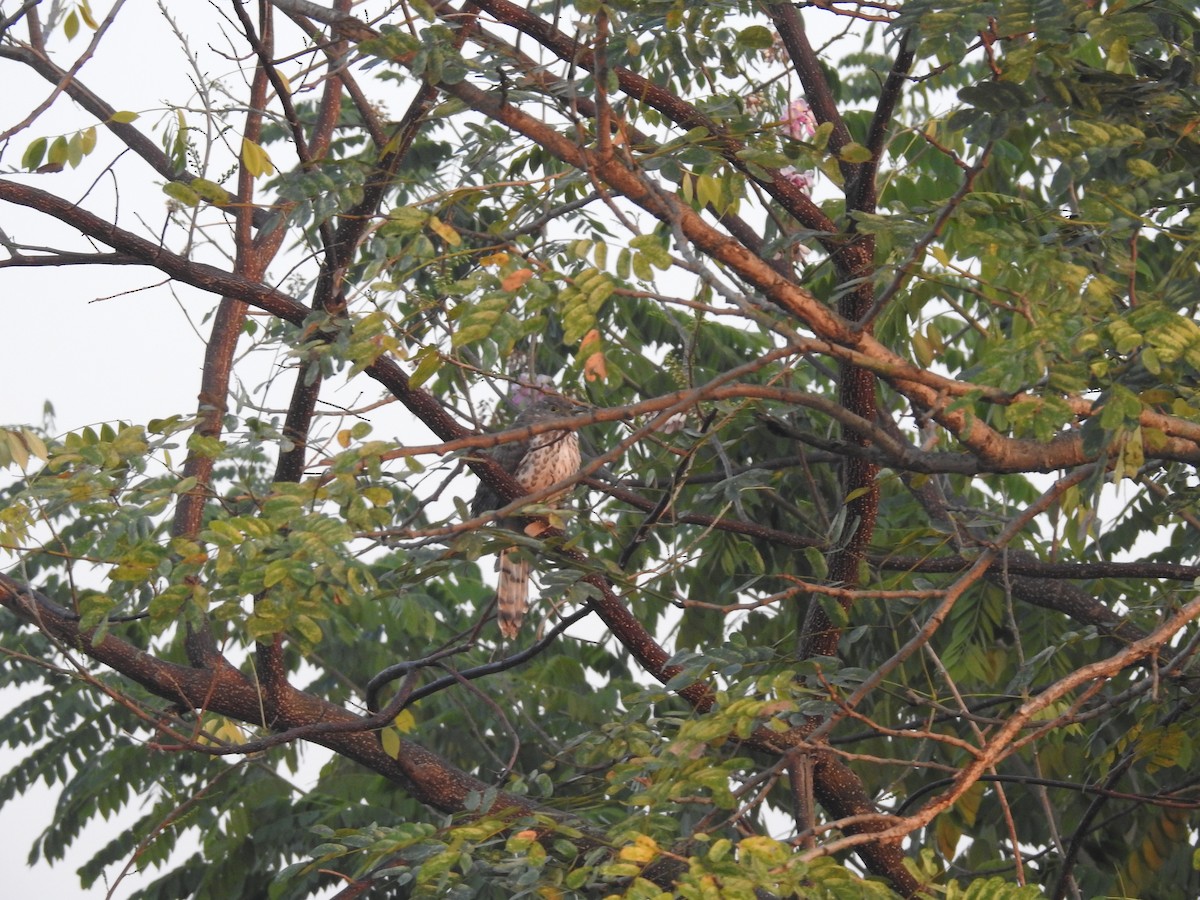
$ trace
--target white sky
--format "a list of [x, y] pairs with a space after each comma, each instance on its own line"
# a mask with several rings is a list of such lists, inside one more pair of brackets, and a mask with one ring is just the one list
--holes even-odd
[[[138, 290], [162, 281], [161, 274], [143, 266], [0, 269], [0, 309], [6, 341], [0, 362], [0, 424], [41, 423], [44, 402], [54, 403], [58, 433], [105, 421], [145, 422], [151, 418], [194, 410], [204, 346], [175, 297], [166, 287]], [[81, 70], [80, 79], [117, 108], [142, 112], [139, 123], [147, 129], [159, 121], [165, 103], [190, 96], [178, 43], [151, 0], [130, 0], [91, 61]], [[55, 793], [41, 785], [0, 809], [0, 867], [5, 873], [5, 895], [104, 898], [105, 886], [83, 892], [74, 871], [142, 811], [135, 807], [113, 822], [94, 821], [63, 862], [29, 868], [25, 864], [31, 841], [51, 820]], [[100, 127], [97, 149], [78, 171], [38, 176], [18, 175], [22, 152], [35, 137], [69, 133], [91, 123], [89, 116], [64, 97], [5, 148], [0, 163], [1, 175], [76, 199], [87, 190], [101, 166], [121, 150], [116, 139]], [[135, 209], [166, 215], [160, 176], [128, 159], [120, 185], [122, 225], [141, 234], [150, 233], [136, 224]], [[4, 60], [5, 108], [1, 129], [21, 120], [49, 95], [52, 85], [36, 77], [14, 78], [19, 66]], [[64, 231], [45, 228], [45, 220], [18, 207], [0, 203], [0, 226], [15, 242], [79, 247]], [[179, 293], [197, 321], [216, 301], [184, 287]], [[212, 16], [209, 4], [174, 4], [176, 15]], [[152, 869], [148, 879], [130, 876], [114, 894], [127, 897], [134, 887], [162, 873]], [[90, 37], [85, 28], [66, 49], [72, 54], [80, 52]], [[95, 188], [97, 197], [112, 198], [113, 182], [102, 180]], [[13, 692], [0, 695], [0, 706], [13, 702]], [[20, 4], [6, 1], [1, 8], [7, 15]], [[93, 4], [96, 15], [104, 15], [108, 4]], [[62, 49], [66, 43], [60, 35], [50, 45]], [[13, 756], [2, 753], [0, 768]], [[100, 300], [128, 290], [138, 292]]]

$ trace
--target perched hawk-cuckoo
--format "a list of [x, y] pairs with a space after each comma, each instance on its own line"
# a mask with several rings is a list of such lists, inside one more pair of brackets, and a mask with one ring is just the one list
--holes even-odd
[[[574, 431], [551, 431], [534, 435], [530, 438], [500, 445], [489, 455], [529, 493], [539, 491], [576, 473], [580, 464], [578, 437]], [[498, 560], [497, 613], [500, 632], [507, 638], [515, 637], [528, 607], [528, 595], [531, 566], [528, 558], [519, 554], [516, 547], [502, 550]], [[543, 421], [569, 416], [576, 408], [568, 401], [558, 396], [544, 396], [523, 409], [511, 428], [527, 427]], [[480, 483], [472, 505], [472, 516], [506, 505], [486, 483]], [[565, 491], [538, 500], [541, 505], [552, 505]], [[515, 528], [510, 519], [500, 523]]]

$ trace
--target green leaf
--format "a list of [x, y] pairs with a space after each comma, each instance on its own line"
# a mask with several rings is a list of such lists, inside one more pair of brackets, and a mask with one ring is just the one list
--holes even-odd
[[218, 184], [202, 178], [194, 178], [189, 184], [190, 189], [200, 198], [215, 205], [221, 206], [226, 205], [232, 201], [232, 196]]
[[41, 164], [46, 152], [48, 144], [47, 138], [43, 137], [39, 137], [30, 143], [22, 157], [21, 163], [24, 168], [32, 170], [38, 168]]
[[658, 237], [654, 235], [639, 235], [629, 241], [629, 245], [641, 254], [657, 268], [663, 270], [669, 269], [673, 264], [670, 255]]
[[69, 151], [67, 139], [62, 136], [58, 136], [53, 142], [50, 147], [48, 155], [48, 163], [61, 166], [66, 163], [69, 155]]
[[195, 207], [199, 205], [201, 201], [200, 196], [187, 185], [181, 182], [168, 182], [163, 185], [163, 192], [186, 207]]
[[442, 358], [435, 348], [429, 347], [420, 351], [418, 355], [418, 363], [409, 376], [409, 383], [411, 387], [420, 387], [440, 369], [442, 362]]
[[430, 215], [419, 208], [406, 206], [394, 208], [388, 213], [388, 224], [396, 227], [405, 232], [416, 232], [421, 230], [430, 219]]
[[871, 161], [873, 157], [871, 151], [866, 147], [860, 144], [853, 142], [849, 142], [842, 147], [839, 152], [839, 158], [844, 161], [853, 164], [866, 163]]
[[771, 30], [762, 25], [752, 25], [738, 32], [735, 42], [739, 48], [750, 50], [765, 50], [772, 46], [774, 38]]

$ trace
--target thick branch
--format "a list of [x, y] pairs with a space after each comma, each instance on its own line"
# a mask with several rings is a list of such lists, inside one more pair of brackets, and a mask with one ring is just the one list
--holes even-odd
[[[97, 641], [94, 631], [80, 630], [76, 616], [45, 596], [0, 573], [0, 604], [64, 645], [128, 677], [164, 700], [191, 709], [210, 711], [272, 730], [287, 730], [317, 723], [353, 723], [359, 718], [340, 707], [312, 695], [287, 687], [274, 703], [267, 701], [253, 682], [225, 663], [208, 670], [168, 663], [108, 633]], [[385, 753], [374, 731], [315, 733], [311, 740], [378, 773], [403, 787], [421, 802], [446, 813], [463, 812], [468, 794], [488, 791], [491, 786], [459, 770], [415, 742], [404, 739], [396, 759]], [[581, 828], [581, 823], [559, 812], [531, 804], [527, 798], [501, 792], [495, 808], [510, 810], [513, 816], [534, 815], [547, 816]]]

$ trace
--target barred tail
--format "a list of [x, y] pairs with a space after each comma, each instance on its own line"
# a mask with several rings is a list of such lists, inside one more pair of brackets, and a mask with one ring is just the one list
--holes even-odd
[[528, 608], [528, 595], [531, 564], [529, 558], [519, 554], [515, 547], [502, 551], [499, 560], [499, 575], [497, 591], [497, 612], [499, 628], [503, 636], [510, 639], [515, 637]]

